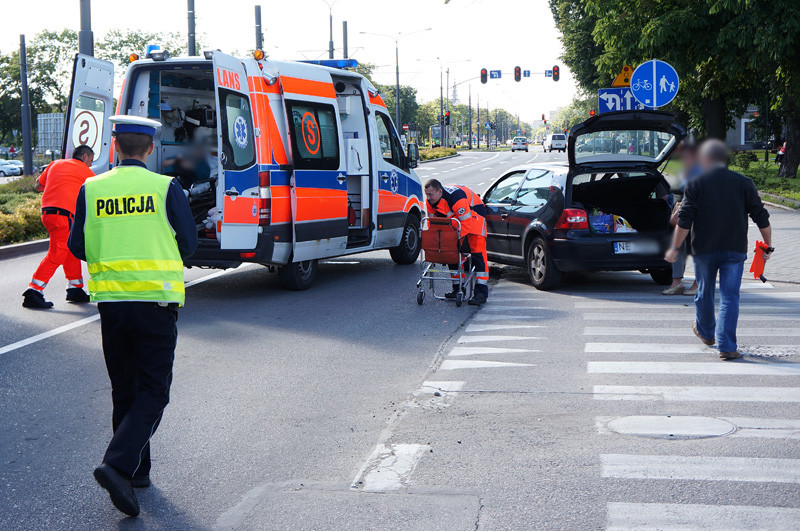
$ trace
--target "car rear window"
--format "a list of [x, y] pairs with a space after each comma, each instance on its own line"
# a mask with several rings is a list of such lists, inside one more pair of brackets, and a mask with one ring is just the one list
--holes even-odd
[[561, 141], [565, 140], [565, 136], [563, 135], [553, 135], [552, 140], [561, 140]]
[[526, 138], [522, 137], [517, 137], [512, 141], [517, 142], [526, 142]]

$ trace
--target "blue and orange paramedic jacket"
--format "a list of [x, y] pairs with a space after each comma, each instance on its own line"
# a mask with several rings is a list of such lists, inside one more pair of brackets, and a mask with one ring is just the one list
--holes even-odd
[[444, 185], [442, 197], [435, 206], [429, 202], [425, 205], [430, 216], [455, 218], [460, 221], [463, 235], [472, 234], [486, 237], [485, 207], [479, 195], [465, 186], [455, 185]]

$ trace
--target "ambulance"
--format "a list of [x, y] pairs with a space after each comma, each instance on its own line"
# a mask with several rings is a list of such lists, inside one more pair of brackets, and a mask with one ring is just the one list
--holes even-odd
[[268, 60], [260, 50], [244, 60], [214, 50], [197, 57], [174, 58], [155, 48], [143, 58], [133, 55], [114, 110], [114, 64], [80, 53], [76, 57], [62, 153], [69, 158], [76, 145], [87, 144], [97, 153], [92, 168], [98, 174], [110, 169], [116, 161], [108, 118], [115, 113], [155, 118], [163, 125], [154, 138], [155, 148], [147, 162], [148, 170], [178, 178], [189, 200], [200, 237], [199, 249], [185, 264], [190, 267], [229, 268], [251, 261], [277, 271], [283, 285], [293, 290], [307, 289], [316, 277], [318, 260], [386, 248], [397, 264], [412, 264], [420, 251], [420, 225], [424, 201], [421, 184], [414, 170], [420, 160], [417, 144], [409, 144], [405, 150], [381, 96], [367, 79], [351, 70], [356, 61], [285, 62]]

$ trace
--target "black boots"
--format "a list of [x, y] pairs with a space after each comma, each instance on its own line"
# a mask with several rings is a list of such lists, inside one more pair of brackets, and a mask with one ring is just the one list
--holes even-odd
[[66, 301], [74, 303], [90, 303], [90, 296], [81, 288], [67, 288]]
[[29, 288], [23, 294], [24, 299], [22, 305], [23, 307], [31, 309], [48, 309], [53, 307], [53, 303], [46, 300], [41, 292], [35, 289]]

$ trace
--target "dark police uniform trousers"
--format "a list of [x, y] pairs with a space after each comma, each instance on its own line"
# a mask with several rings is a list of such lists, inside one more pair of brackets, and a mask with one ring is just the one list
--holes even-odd
[[99, 302], [98, 307], [101, 318], [102, 341], [106, 364], [112, 387], [113, 414], [112, 419], [114, 434], [108, 446], [103, 461], [131, 477], [148, 477], [150, 469], [150, 449], [149, 440], [155, 432], [160, 422], [164, 408], [168, 404], [177, 334], [177, 304], [162, 305], [154, 302]]

